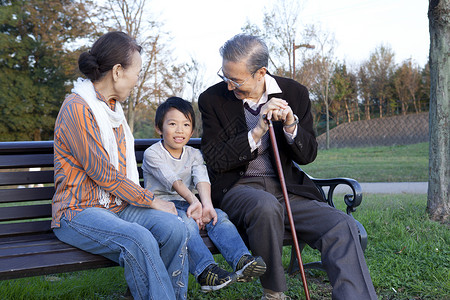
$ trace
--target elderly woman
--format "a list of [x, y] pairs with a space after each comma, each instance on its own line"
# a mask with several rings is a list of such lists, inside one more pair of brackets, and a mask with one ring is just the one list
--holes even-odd
[[62, 241], [89, 252], [107, 257], [124, 267], [125, 277], [134, 299], [185, 299], [187, 294], [188, 276], [186, 257], [187, 230], [172, 203], [155, 198], [151, 192], [142, 188], [139, 184], [139, 179], [134, 150], [134, 139], [127, 123], [120, 103], [126, 100], [138, 79], [142, 62], [140, 54], [141, 48], [131, 37], [121, 32], [110, 32], [100, 37], [93, 45], [90, 51], [82, 53], [79, 58], [79, 69], [88, 79], [78, 79], [70, 95], [65, 99], [56, 121], [54, 139], [55, 191], [52, 204], [53, 214], [52, 227], [56, 236]]

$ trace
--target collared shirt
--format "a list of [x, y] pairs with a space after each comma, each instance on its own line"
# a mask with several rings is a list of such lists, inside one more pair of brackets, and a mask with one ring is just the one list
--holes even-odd
[[[272, 94], [278, 94], [282, 92], [276, 81], [273, 77], [266, 73], [265, 78], [264, 76], [265, 82], [265, 87], [266, 87], [265, 91], [257, 103], [254, 102], [248, 99], [243, 100], [249, 107], [255, 110], [261, 105], [265, 104], [268, 100], [268, 96]], [[251, 130], [248, 133], [248, 138], [250, 147], [252, 152], [256, 150], [261, 144], [261, 140], [257, 143], [254, 141]], [[292, 144], [297, 134], [297, 127], [296, 125], [293, 134], [287, 132], [283, 129], [288, 142], [288, 143]]]
[[[99, 127], [91, 110], [85, 101], [78, 95], [73, 93], [66, 98], [59, 113], [55, 124], [54, 145], [54, 164], [55, 192], [52, 202], [52, 228], [60, 227], [60, 219], [64, 215], [69, 221], [79, 212], [89, 207], [97, 207], [104, 208], [116, 213], [121, 211], [129, 204], [144, 207], [149, 207], [154, 197], [150, 191], [144, 189], [130, 180], [126, 176], [126, 144], [124, 131], [122, 126], [114, 129], [119, 153], [119, 167], [118, 171], [109, 160], [109, 156], [102, 145]], [[110, 194], [111, 202], [108, 209], [99, 204], [99, 186]], [[116, 103], [114, 99], [109, 102], [96, 90], [96, 98], [107, 103], [114, 111]], [[114, 201], [115, 197], [121, 198], [120, 205]]]
[[173, 187], [174, 181], [181, 180], [191, 192], [196, 193], [195, 189], [198, 183], [203, 182], [210, 184], [208, 173], [202, 154], [199, 149], [196, 149], [190, 146], [184, 145], [180, 158], [174, 158], [164, 146], [161, 141], [154, 144], [145, 150], [142, 166], [145, 188], [150, 190], [159, 199], [168, 201], [173, 200], [177, 200], [186, 201], [177, 192]]

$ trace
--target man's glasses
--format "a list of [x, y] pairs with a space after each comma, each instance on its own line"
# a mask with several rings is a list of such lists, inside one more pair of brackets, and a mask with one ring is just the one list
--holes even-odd
[[250, 77], [249, 77], [242, 82], [243, 83], [238, 83], [233, 80], [230, 79], [223, 75], [223, 73], [222, 68], [220, 68], [217, 73], [217, 74], [222, 80], [228, 84], [229, 84], [234, 88], [238, 89], [239, 88], [243, 85], [244, 85], [246, 81], [247, 81], [252, 77], [254, 76], [256, 72], [253, 72]]

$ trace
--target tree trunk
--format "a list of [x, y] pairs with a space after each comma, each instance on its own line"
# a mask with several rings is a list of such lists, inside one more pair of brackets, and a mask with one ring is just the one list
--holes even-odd
[[383, 99], [381, 96], [379, 99], [379, 117], [382, 118], [383, 116]]
[[414, 95], [412, 95], [413, 103], [416, 114], [417, 114], [421, 112], [420, 109], [420, 104], [418, 107], [417, 103], [416, 98]]
[[329, 105], [328, 98], [329, 84], [329, 80], [327, 80], [326, 87], [325, 95], [326, 111], [326, 149], [329, 150], [330, 148], [330, 138], [329, 129], [330, 131], [329, 122]]
[[38, 128], [37, 127], [34, 131], [34, 141], [41, 141], [41, 130]]
[[355, 119], [355, 121], [357, 116], [357, 121], [360, 121], [361, 120], [359, 107], [358, 105], [358, 101], [356, 100], [354, 100], [353, 105], [354, 103], [354, 108], [355, 114], [354, 112]]
[[[132, 133], [134, 132], [135, 114], [135, 108], [133, 104], [131, 103], [130, 103], [127, 114], [128, 118], [128, 124]], [[130, 101], [133, 99], [129, 99]]]
[[370, 105], [368, 101], [366, 101], [365, 106], [365, 116], [366, 120], [370, 120], [371, 119], [370, 114]]
[[326, 148], [327, 150], [330, 149], [330, 144], [329, 123], [329, 107], [327, 102], [325, 106], [326, 108]]
[[345, 105], [345, 108], [347, 116], [347, 121], [349, 124], [352, 120], [351, 119], [351, 115], [348, 103], [346, 102], [348, 101], [344, 101]]
[[135, 113], [135, 105], [136, 107], [135, 100], [134, 91], [132, 91], [129, 96], [128, 98], [128, 102], [127, 121], [129, 126], [132, 133], [134, 132]]
[[450, 211], [450, 196], [449, 192], [450, 186], [450, 107], [449, 103], [450, 91], [450, 61], [448, 55], [450, 52], [450, 0], [430, 0], [428, 13], [430, 37], [430, 75], [431, 79], [429, 116], [430, 128], [429, 165], [429, 183], [428, 193], [427, 210], [431, 218], [443, 222], [448, 222]]

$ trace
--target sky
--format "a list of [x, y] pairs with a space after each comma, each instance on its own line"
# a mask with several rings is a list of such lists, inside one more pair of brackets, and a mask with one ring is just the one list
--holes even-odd
[[[395, 54], [395, 59], [397, 63], [411, 58], [422, 67], [427, 63], [429, 50], [428, 12], [428, 1], [424, 0], [300, 0], [304, 5], [299, 17], [299, 25], [313, 24], [323, 30], [334, 34], [337, 44], [335, 50], [335, 54], [338, 59], [352, 65], [356, 65], [369, 58], [371, 52], [381, 45], [389, 46]], [[241, 31], [241, 27], [248, 21], [260, 25], [263, 17], [264, 10], [270, 9], [274, 0], [149, 0], [149, 5], [153, 5], [152, 9], [159, 14], [159, 19], [170, 33], [176, 57], [181, 61], [188, 62], [192, 56], [206, 68], [206, 77], [212, 80], [211, 84], [220, 80], [215, 74], [222, 64], [219, 49], [224, 42]], [[301, 40], [300, 34], [295, 40]]]

